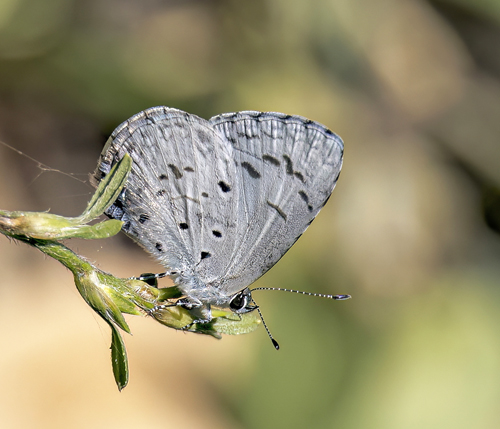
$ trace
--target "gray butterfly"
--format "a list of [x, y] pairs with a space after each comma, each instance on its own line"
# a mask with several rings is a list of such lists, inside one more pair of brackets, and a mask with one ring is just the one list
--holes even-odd
[[[218, 115], [208, 121], [174, 108], [154, 107], [139, 113], [123, 123], [113, 132], [102, 152], [94, 178], [99, 182], [127, 152], [132, 158], [133, 166], [124, 191], [107, 212], [109, 217], [124, 221], [123, 230], [163, 264], [184, 296], [176, 304], [197, 312], [196, 324], [212, 321], [211, 306], [228, 309], [236, 313], [243, 313], [257, 309], [248, 286], [270, 269], [287, 251], [308, 227], [331, 195], [341, 171], [343, 152], [342, 139], [319, 123], [300, 117], [271, 112], [248, 111]], [[346, 295], [332, 297], [343, 300]]]

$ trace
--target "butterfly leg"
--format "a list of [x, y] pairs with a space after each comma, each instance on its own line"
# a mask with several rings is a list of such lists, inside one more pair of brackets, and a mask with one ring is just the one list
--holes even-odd
[[198, 324], [206, 324], [210, 322], [211, 322], [212, 319], [197, 319], [185, 326], [180, 329], [184, 331], [189, 331], [192, 326]]
[[209, 303], [204, 305], [199, 301], [191, 299], [189, 300], [185, 298], [177, 301], [177, 304], [190, 311], [196, 319], [187, 325], [182, 328], [182, 330], [189, 330], [193, 325], [198, 324], [205, 324], [211, 322], [213, 319]]
[[170, 303], [168, 304], [163, 304], [157, 305], [148, 311], [148, 313], [149, 315], [154, 317], [154, 313], [158, 313], [167, 308], [171, 307], [175, 307], [177, 305], [174, 303]]
[[173, 271], [172, 272], [154, 273], [144, 273], [142, 274], [138, 277], [132, 277], [131, 279], [135, 280], [139, 280], [143, 281], [149, 285], [155, 287], [157, 287], [159, 278], [163, 278], [177, 273]]

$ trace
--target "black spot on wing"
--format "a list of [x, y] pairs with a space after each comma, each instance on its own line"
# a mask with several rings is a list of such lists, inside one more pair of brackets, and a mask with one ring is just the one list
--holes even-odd
[[263, 160], [275, 166], [279, 166], [280, 165], [280, 161], [276, 158], [270, 155], [266, 154], [263, 155]]
[[150, 218], [148, 214], [144, 213], [139, 216], [139, 221], [142, 225], [143, 224]]
[[221, 190], [225, 193], [229, 192], [231, 190], [230, 186], [223, 181], [219, 181], [218, 184]]
[[183, 222], [184, 223], [180, 223], [179, 226], [181, 229], [185, 230], [189, 228], [189, 225], [188, 224]]
[[208, 252], [201, 252], [201, 258], [202, 260], [207, 258], [211, 256], [212, 255]]
[[301, 173], [297, 171], [295, 171], [294, 174], [294, 176], [300, 180], [300, 181], [304, 183], [305, 181], [304, 177], [303, 177], [302, 173]]
[[164, 196], [162, 195], [166, 194], [167, 191], [164, 189], [160, 189], [162, 190], [157, 191], [156, 196], [159, 197]]
[[237, 140], [238, 142], [237, 138], [231, 135], [229, 135], [226, 137], [231, 144], [236, 147], [237, 145]]
[[214, 236], [218, 238], [222, 237], [222, 236], [221, 232], [217, 230], [213, 230], [212, 232]]
[[155, 245], [156, 249], [160, 252], [163, 252], [163, 247], [161, 243], [156, 243]]
[[285, 221], [287, 220], [287, 216], [280, 207], [274, 204], [269, 201], [267, 201], [267, 204], [271, 207], [276, 210], [276, 211]]
[[208, 198], [209, 195], [207, 194], [209, 193], [203, 192], [201, 193], [202, 197]]
[[194, 172], [194, 169], [192, 167], [188, 166], [189, 167], [184, 167], [184, 171], [189, 172]]
[[309, 203], [309, 198], [307, 194], [303, 191], [302, 190], [298, 192], [301, 197], [307, 205], [309, 211], [312, 211], [313, 209], [313, 208]]
[[293, 168], [293, 164], [291, 159], [288, 155], [284, 154], [283, 157], [284, 161], [285, 159], [286, 167], [286, 173], [289, 175], [293, 175], [294, 173]]
[[123, 212], [124, 210], [124, 200], [126, 197], [126, 188], [123, 188], [118, 197], [113, 204], [113, 206], [119, 209], [119, 210]]
[[114, 202], [112, 207], [114, 207], [120, 211], [121, 212], [123, 212], [124, 206], [124, 205], [123, 201], [119, 198]]
[[248, 173], [252, 178], [257, 179], [261, 177], [260, 173], [249, 163], [245, 161], [246, 162], [242, 162], [241, 165]]
[[174, 175], [176, 179], [178, 179], [182, 178], [183, 174], [182, 173], [178, 168], [178, 167], [173, 164], [168, 164], [169, 169], [170, 168]]
[[159, 175], [159, 179], [162, 180], [168, 180], [168, 179], [167, 175], [162, 173], [162, 174]]

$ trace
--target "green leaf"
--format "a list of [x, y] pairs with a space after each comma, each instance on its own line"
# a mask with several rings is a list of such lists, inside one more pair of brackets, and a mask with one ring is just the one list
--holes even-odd
[[112, 331], [111, 354], [113, 374], [118, 388], [121, 391], [128, 383], [129, 378], [128, 361], [126, 352], [125, 345], [119, 331], [117, 329], [112, 323], [109, 323]]
[[87, 223], [101, 215], [118, 197], [126, 181], [132, 165], [132, 158], [126, 153], [123, 158], [119, 161], [103, 179], [100, 183], [82, 215], [77, 218], [81, 224]]
[[124, 222], [117, 220], [113, 219], [101, 222], [94, 225], [82, 225], [77, 227], [74, 231], [63, 236], [56, 237], [59, 239], [77, 238], [86, 239], [99, 239], [108, 238], [119, 233]]
[[[115, 278], [98, 270], [90, 264], [82, 269], [80, 268], [74, 272], [75, 285], [83, 298], [100, 316], [108, 322], [118, 326], [126, 332], [130, 334], [130, 330], [118, 305], [116, 298], [113, 293], [113, 285], [107, 281], [111, 279], [112, 284]], [[129, 303], [130, 307], [134, 307], [134, 303]], [[119, 300], [126, 300], [119, 295]]]
[[214, 313], [215, 318], [212, 325], [213, 330], [220, 334], [233, 335], [238, 335], [252, 332], [257, 329], [261, 322], [255, 313], [246, 313], [238, 315], [233, 313], [227, 313], [221, 317], [217, 317], [217, 312]]
[[[254, 313], [247, 313], [239, 315], [226, 311], [212, 308], [212, 315], [214, 319], [208, 323], [200, 324], [202, 323], [194, 324], [187, 329], [188, 332], [193, 332], [213, 336], [220, 339], [222, 334], [233, 335], [245, 334], [256, 330], [262, 321]], [[173, 305], [169, 306], [159, 305], [150, 310], [149, 314], [159, 322], [171, 328], [182, 330], [191, 324], [197, 319], [197, 315], [193, 312], [182, 307]]]
[[0, 211], [0, 231], [6, 235], [11, 236], [23, 236], [35, 239], [48, 240], [68, 238], [78, 232], [79, 226], [77, 222], [73, 218], [69, 218], [44, 212], [28, 212], [16, 211], [12, 212], [4, 211]]

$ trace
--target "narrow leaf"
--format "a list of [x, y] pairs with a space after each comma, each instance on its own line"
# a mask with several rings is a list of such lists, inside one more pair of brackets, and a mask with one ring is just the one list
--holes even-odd
[[120, 391], [128, 384], [129, 377], [128, 362], [125, 345], [121, 336], [117, 328], [111, 323], [109, 323], [112, 331], [111, 353], [113, 373], [117, 386]]
[[127, 153], [119, 163], [114, 166], [106, 177], [101, 181], [87, 207], [80, 217], [77, 218], [81, 224], [86, 223], [100, 216], [118, 197], [126, 181], [132, 165], [132, 159]]

